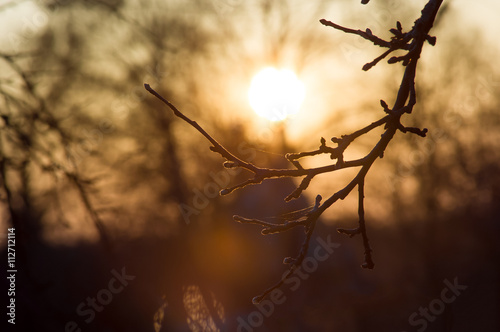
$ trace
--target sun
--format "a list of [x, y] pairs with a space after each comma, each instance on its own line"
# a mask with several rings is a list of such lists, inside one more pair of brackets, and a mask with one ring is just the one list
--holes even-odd
[[258, 72], [252, 79], [248, 94], [250, 104], [253, 109], [258, 115], [266, 118], [272, 121], [279, 121], [283, 120], [289, 116], [298, 113], [305, 96], [305, 89], [304, 85], [297, 77], [293, 71], [286, 69], [279, 70], [272, 67], [267, 67]]

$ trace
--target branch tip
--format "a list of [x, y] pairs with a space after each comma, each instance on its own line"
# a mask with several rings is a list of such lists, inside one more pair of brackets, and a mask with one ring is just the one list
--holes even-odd
[[373, 269], [374, 267], [374, 263], [370, 261], [368, 262], [364, 262], [361, 266], [362, 268], [367, 269]]
[[263, 297], [264, 296], [257, 296], [252, 299], [252, 303], [255, 305], [260, 303], [262, 301]]
[[230, 194], [232, 192], [227, 188], [220, 190], [219, 195], [223, 196], [226, 195]]

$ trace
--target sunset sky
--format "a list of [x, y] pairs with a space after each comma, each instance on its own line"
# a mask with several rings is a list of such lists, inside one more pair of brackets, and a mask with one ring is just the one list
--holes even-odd
[[[419, 324], [430, 331], [498, 331], [500, 158], [500, 132], [499, 1], [444, 0], [430, 34], [437, 37], [437, 45], [417, 32], [416, 44], [424, 43], [421, 54], [412, 52], [410, 66], [386, 63], [389, 57], [404, 55], [406, 44], [366, 72], [361, 69], [385, 51], [364, 39], [319, 23], [321, 18], [389, 40], [392, 28], [408, 32], [428, 0], [372, 0], [365, 6], [358, 0], [305, 1], [301, 0], [78, 0], [0, 1], [0, 228], [15, 228], [19, 286], [16, 301], [21, 330], [144, 331], [264, 331], [344, 332], [413, 331]], [[393, 112], [391, 108], [409, 94], [415, 77], [416, 105]], [[414, 320], [427, 307], [437, 318]], [[93, 295], [106, 310], [90, 310]], [[0, 239], [3, 258], [7, 257], [6, 237]], [[251, 300], [267, 296], [259, 307]], [[415, 54], [420, 57], [414, 75]]]
[[[395, 24], [390, 8], [403, 11], [405, 15], [401, 20], [405, 29], [410, 27], [426, 0], [413, 1], [408, 9], [401, 7], [399, 2], [381, 3], [375, 0], [364, 6], [354, 2], [342, 1], [321, 2], [325, 11], [315, 12], [316, 7], [310, 3], [305, 4], [298, 1], [290, 1], [290, 18], [277, 16], [266, 20], [255, 6], [234, 1], [208, 1], [207, 12], [197, 13], [188, 10], [185, 14], [197, 18], [207, 16], [206, 30], [217, 32], [231, 26], [236, 37], [232, 42], [213, 43], [223, 52], [227, 52], [226, 57], [213, 57], [214, 61], [206, 60], [214, 69], [199, 68], [197, 74], [211, 76], [208, 84], [201, 80], [199, 91], [201, 101], [212, 107], [210, 112], [218, 112], [217, 121], [229, 123], [233, 121], [245, 121], [247, 130], [252, 130], [254, 138], [267, 144], [284, 138], [288, 143], [296, 144], [301, 149], [309, 149], [316, 146], [320, 137], [345, 134], [359, 127], [361, 121], [375, 121], [380, 115], [379, 100], [385, 97], [390, 104], [400, 80], [401, 68], [388, 65], [383, 61], [366, 73], [360, 68], [379, 54], [380, 49], [357, 36], [349, 35], [321, 25], [317, 20], [324, 18], [352, 28], [370, 27], [375, 33], [387, 38], [387, 30]], [[433, 30], [438, 39], [437, 46], [424, 48], [423, 59], [433, 59], [424, 63], [418, 74], [427, 82], [431, 82], [448, 61], [445, 54], [453, 38], [460, 35], [477, 40], [485, 39], [484, 48], [466, 50], [484, 54], [497, 52], [499, 48], [498, 37], [500, 21], [495, 17], [500, 10], [500, 3], [494, 0], [484, 1], [472, 4], [464, 0], [449, 1], [451, 9], [448, 17]], [[272, 65], [292, 70], [305, 86], [305, 98], [298, 113], [288, 118], [281, 124], [276, 124], [256, 115], [251, 107], [248, 96], [251, 80], [259, 70]], [[4, 32], [0, 37], [4, 53], [9, 54], [29, 50], [31, 41], [48, 27], [58, 8], [51, 12], [32, 1], [13, 2], [3, 1], [0, 23]], [[500, 80], [496, 71], [486, 72], [481, 69], [476, 74], [494, 83]], [[95, 61], [90, 64], [111, 70], [114, 59], [103, 59], [102, 65]], [[310, 39], [307, 34], [318, 37], [311, 49], [303, 49], [302, 43]], [[160, 2], [182, 11], [186, 5], [182, 2]], [[277, 35], [290, 28], [289, 35], [283, 35], [284, 45], [275, 45]], [[113, 51], [115, 35], [109, 31], [111, 41], [100, 47]], [[280, 30], [281, 20], [294, 22]], [[124, 13], [134, 19], [133, 10], [129, 8]], [[145, 68], [143, 76], [148, 79], [149, 68]], [[465, 91], [471, 89], [465, 85], [470, 81], [463, 81]], [[306, 38], [299, 36], [307, 28]], [[457, 62], [461, 57], [460, 53], [455, 55]], [[181, 87], [184, 80], [179, 78], [178, 82]], [[386, 75], [387, 70], [392, 71], [393, 75]]]

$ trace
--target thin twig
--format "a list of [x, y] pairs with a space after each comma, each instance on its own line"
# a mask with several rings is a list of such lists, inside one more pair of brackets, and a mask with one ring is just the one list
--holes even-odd
[[370, 29], [366, 29], [365, 31], [360, 30], [356, 30], [348, 28], [342, 26], [332, 22], [325, 19], [320, 19], [320, 23], [326, 26], [329, 26], [344, 32], [346, 33], [355, 34], [360, 36], [370, 41], [375, 45], [388, 48], [391, 46], [390, 42], [384, 40], [372, 34], [371, 30]]
[[365, 261], [362, 265], [363, 268], [373, 269], [374, 265], [371, 255], [372, 250], [369, 244], [369, 240], [367, 235], [365, 222], [364, 203], [364, 179], [361, 179], [359, 185], [358, 183], [359, 197], [358, 211], [359, 219], [359, 229], [362, 236], [365, 256]]

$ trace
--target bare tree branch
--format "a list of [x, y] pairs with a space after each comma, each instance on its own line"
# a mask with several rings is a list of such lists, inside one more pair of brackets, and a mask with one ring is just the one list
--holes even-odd
[[[400, 22], [395, 23], [397, 27], [389, 30], [394, 36], [388, 42], [376, 36], [368, 28], [364, 31], [346, 28], [324, 19], [320, 20], [322, 24], [350, 34], [356, 34], [378, 46], [388, 49], [373, 61], [364, 65], [363, 70], [368, 70], [396, 49], [408, 52], [402, 56], [389, 58], [388, 63], [401, 63], [406, 68], [393, 107], [389, 108], [385, 101], [380, 101], [385, 115], [378, 120], [348, 135], [343, 135], [339, 138], [334, 137], [330, 140], [338, 146], [328, 147], [325, 139], [321, 137], [319, 149], [312, 151], [286, 154], [286, 158], [296, 168], [292, 169], [275, 169], [263, 168], [242, 160], [228, 151], [200, 126], [182, 113], [172, 104], [145, 83], [145, 88], [169, 107], [175, 115], [189, 124], [204, 136], [213, 145], [209, 148], [226, 159], [222, 166], [229, 168], [239, 167], [255, 174], [245, 181], [232, 187], [221, 190], [220, 194], [225, 195], [248, 185], [261, 183], [264, 179], [283, 177], [304, 177], [298, 187], [284, 199], [288, 201], [299, 197], [308, 187], [313, 178], [320, 174], [358, 166], [358, 172], [347, 185], [322, 202], [322, 197], [318, 195], [313, 207], [297, 211], [285, 217], [283, 223], [273, 223], [234, 215], [234, 220], [243, 223], [261, 225], [263, 235], [285, 232], [298, 226], [304, 227], [306, 235], [298, 255], [294, 258], [288, 257], [284, 259], [284, 264], [288, 265], [288, 271], [281, 280], [253, 299], [253, 303], [258, 303], [274, 290], [282, 285], [302, 263], [308, 250], [311, 237], [318, 219], [326, 209], [340, 199], [344, 199], [357, 185], [358, 189], [358, 227], [354, 229], [338, 229], [339, 232], [351, 236], [361, 233], [364, 249], [364, 261], [361, 267], [371, 269], [374, 265], [371, 254], [372, 252], [366, 230], [364, 204], [364, 187], [365, 177], [376, 159], [382, 158], [388, 145], [398, 131], [412, 133], [424, 137], [428, 130], [404, 126], [401, 122], [402, 115], [411, 113], [416, 102], [415, 80], [417, 64], [425, 41], [435, 45], [435, 38], [428, 35], [443, 0], [429, 0], [422, 11], [421, 17], [416, 20], [411, 30], [404, 33]], [[379, 140], [364, 158], [344, 161], [344, 152], [355, 139], [383, 125], [385, 129]], [[329, 154], [331, 159], [336, 159], [335, 163], [317, 168], [303, 168], [297, 160], [320, 154]], [[369, 0], [363, 0], [365, 5]]]

